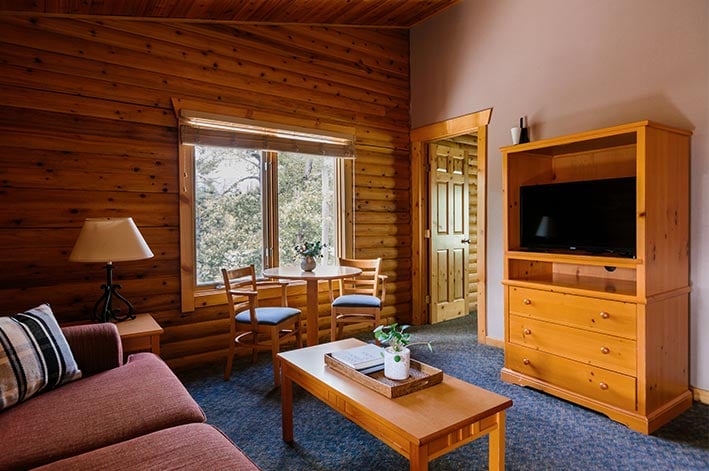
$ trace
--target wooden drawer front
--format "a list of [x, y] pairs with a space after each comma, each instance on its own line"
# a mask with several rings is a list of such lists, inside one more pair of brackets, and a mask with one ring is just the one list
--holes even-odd
[[509, 329], [509, 341], [516, 344], [521, 345], [568, 358], [581, 362], [634, 376], [636, 375], [636, 345], [635, 341], [565, 326], [553, 323], [517, 316], [510, 316]]
[[529, 348], [514, 345], [507, 343], [505, 353], [505, 364], [507, 368], [544, 381], [558, 387], [595, 400], [631, 411], [636, 411], [636, 382], [635, 378], [588, 365]]
[[636, 304], [605, 300], [596, 298], [517, 287], [509, 287], [509, 307], [510, 313], [569, 325], [631, 339], [636, 339]]

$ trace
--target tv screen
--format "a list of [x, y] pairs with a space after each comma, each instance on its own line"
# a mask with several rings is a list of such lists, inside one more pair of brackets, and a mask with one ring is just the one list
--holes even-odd
[[548, 184], [524, 186], [520, 187], [520, 244], [522, 248], [534, 251], [577, 251], [583, 253], [613, 255], [628, 257], [636, 257], [636, 177], [620, 178]]

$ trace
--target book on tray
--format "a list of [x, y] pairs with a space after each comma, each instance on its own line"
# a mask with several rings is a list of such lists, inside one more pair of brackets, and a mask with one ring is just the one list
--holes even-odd
[[367, 344], [343, 350], [335, 351], [331, 352], [332, 357], [353, 368], [361, 371], [383, 366], [384, 362], [383, 351], [384, 349], [374, 344]]

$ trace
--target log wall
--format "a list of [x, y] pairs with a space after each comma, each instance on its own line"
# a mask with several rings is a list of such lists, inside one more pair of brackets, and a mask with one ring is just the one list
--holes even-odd
[[[139, 312], [152, 312], [166, 331], [162, 338], [162, 355], [174, 368], [225, 357], [228, 323], [225, 306], [203, 308], [191, 313], [180, 312], [177, 122], [170, 101], [174, 98], [189, 98], [266, 112], [295, 115], [356, 128], [358, 158], [354, 163], [355, 257], [384, 257], [384, 271], [389, 277], [384, 315], [408, 322], [411, 315], [411, 267], [408, 31], [285, 25], [281, 26], [237, 25], [115, 19], [96, 20], [0, 14], [0, 263], [0, 313], [9, 314], [49, 301], [61, 322], [87, 320], [105, 277], [101, 264], [68, 263], [68, 256], [85, 217], [132, 216], [156, 256], [146, 261], [116, 263], [114, 277]], [[324, 287], [321, 296], [321, 328], [328, 326], [328, 298]], [[304, 287], [293, 288], [291, 305], [305, 306]]]

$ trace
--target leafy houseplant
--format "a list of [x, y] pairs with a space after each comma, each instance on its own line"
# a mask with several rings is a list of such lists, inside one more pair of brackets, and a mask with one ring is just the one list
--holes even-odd
[[400, 380], [407, 379], [409, 375], [410, 355], [410, 351], [408, 347], [420, 344], [425, 344], [432, 352], [432, 347], [430, 342], [411, 342], [411, 334], [405, 331], [411, 326], [407, 325], [399, 325], [397, 322], [387, 326], [381, 325], [375, 328], [373, 332], [376, 340], [389, 345], [384, 351], [385, 363], [385, 376], [391, 379]]
[[295, 251], [299, 256], [304, 257], [309, 256], [314, 257], [318, 257], [322, 255], [322, 249], [323, 247], [320, 241], [314, 242], [305, 242], [300, 244], [296, 244], [294, 248]]

